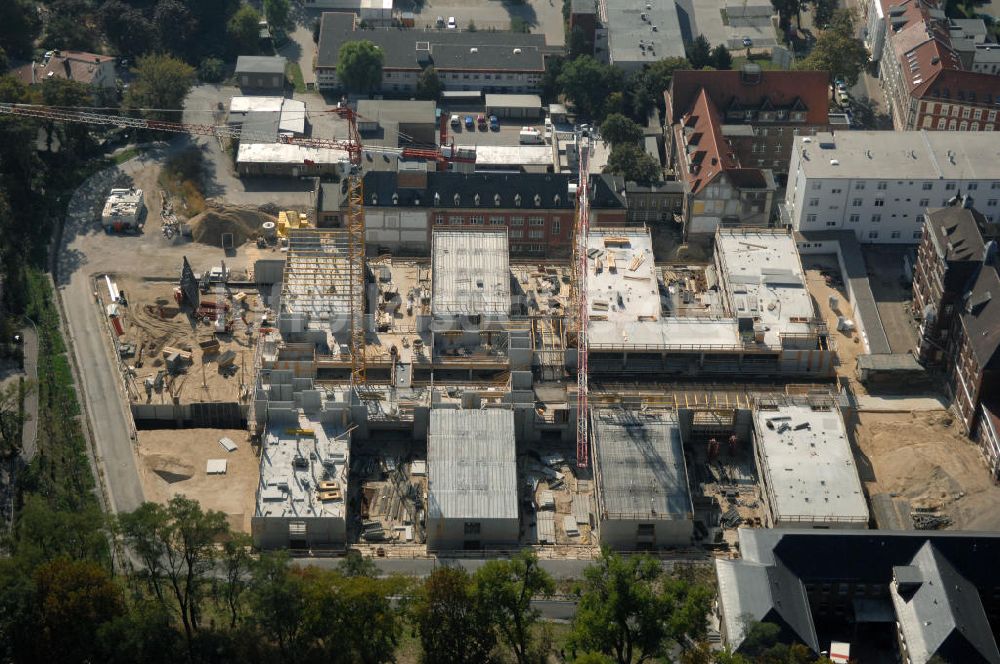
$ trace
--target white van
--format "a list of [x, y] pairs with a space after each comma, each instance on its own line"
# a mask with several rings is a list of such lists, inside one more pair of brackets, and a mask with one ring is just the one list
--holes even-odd
[[532, 127], [522, 127], [519, 133], [519, 142], [522, 144], [540, 144], [544, 143], [544, 139], [541, 133], [536, 129]]

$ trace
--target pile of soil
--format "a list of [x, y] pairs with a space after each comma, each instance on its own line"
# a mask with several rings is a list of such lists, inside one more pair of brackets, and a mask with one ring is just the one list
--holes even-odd
[[264, 222], [277, 222], [275, 217], [257, 211], [232, 207], [211, 208], [194, 217], [188, 222], [194, 241], [205, 244], [222, 247], [222, 234], [229, 233], [233, 235], [234, 247], [239, 246], [248, 241], [256, 239]]

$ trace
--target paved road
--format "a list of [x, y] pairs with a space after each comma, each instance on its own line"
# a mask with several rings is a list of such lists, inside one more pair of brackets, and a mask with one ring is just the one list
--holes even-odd
[[27, 378], [32, 381], [35, 386], [25, 399], [25, 413], [27, 417], [22, 430], [22, 450], [21, 455], [25, 462], [29, 462], [35, 455], [37, 448], [38, 406], [38, 393], [37, 386], [38, 374], [37, 370], [38, 350], [38, 338], [33, 326], [30, 324], [21, 329], [23, 342], [22, 347], [24, 355], [24, 372]]

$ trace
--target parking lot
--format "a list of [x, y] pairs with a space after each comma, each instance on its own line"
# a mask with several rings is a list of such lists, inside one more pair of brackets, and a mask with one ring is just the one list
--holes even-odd
[[731, 50], [739, 52], [745, 51], [744, 38], [750, 38], [754, 50], [777, 46], [776, 35], [770, 18], [774, 11], [769, 2], [750, 3], [733, 0], [676, 0], [683, 38], [688, 41], [699, 35], [703, 35], [713, 45], [724, 44]]

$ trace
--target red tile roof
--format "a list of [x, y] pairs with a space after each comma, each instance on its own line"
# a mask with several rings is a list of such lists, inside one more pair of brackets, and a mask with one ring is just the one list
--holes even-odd
[[798, 101], [807, 109], [806, 124], [828, 124], [829, 84], [829, 73], [824, 71], [796, 71], [762, 70], [752, 78], [745, 76], [742, 70], [682, 70], [674, 73], [670, 89], [665, 91], [667, 106], [668, 121], [672, 124], [688, 109], [692, 107], [699, 92], [704, 89], [716, 107], [720, 109], [730, 108], [733, 102], [746, 107], [760, 107], [766, 99], [775, 107], [791, 106]]
[[[47, 63], [33, 63], [21, 66], [12, 72], [25, 84], [29, 85], [42, 82], [48, 78], [58, 78], [67, 79], [89, 84], [93, 83], [100, 65], [110, 61], [114, 61], [115, 57], [77, 51], [60, 51], [50, 57]], [[34, 74], [31, 72], [34, 66]]]
[[688, 167], [682, 175], [688, 182], [690, 191], [695, 194], [702, 190], [722, 171], [739, 168], [739, 163], [731, 147], [721, 132], [722, 120], [714, 103], [710, 100], [708, 91], [703, 88], [698, 93], [688, 113], [684, 115], [676, 128], [677, 150], [685, 150]]

